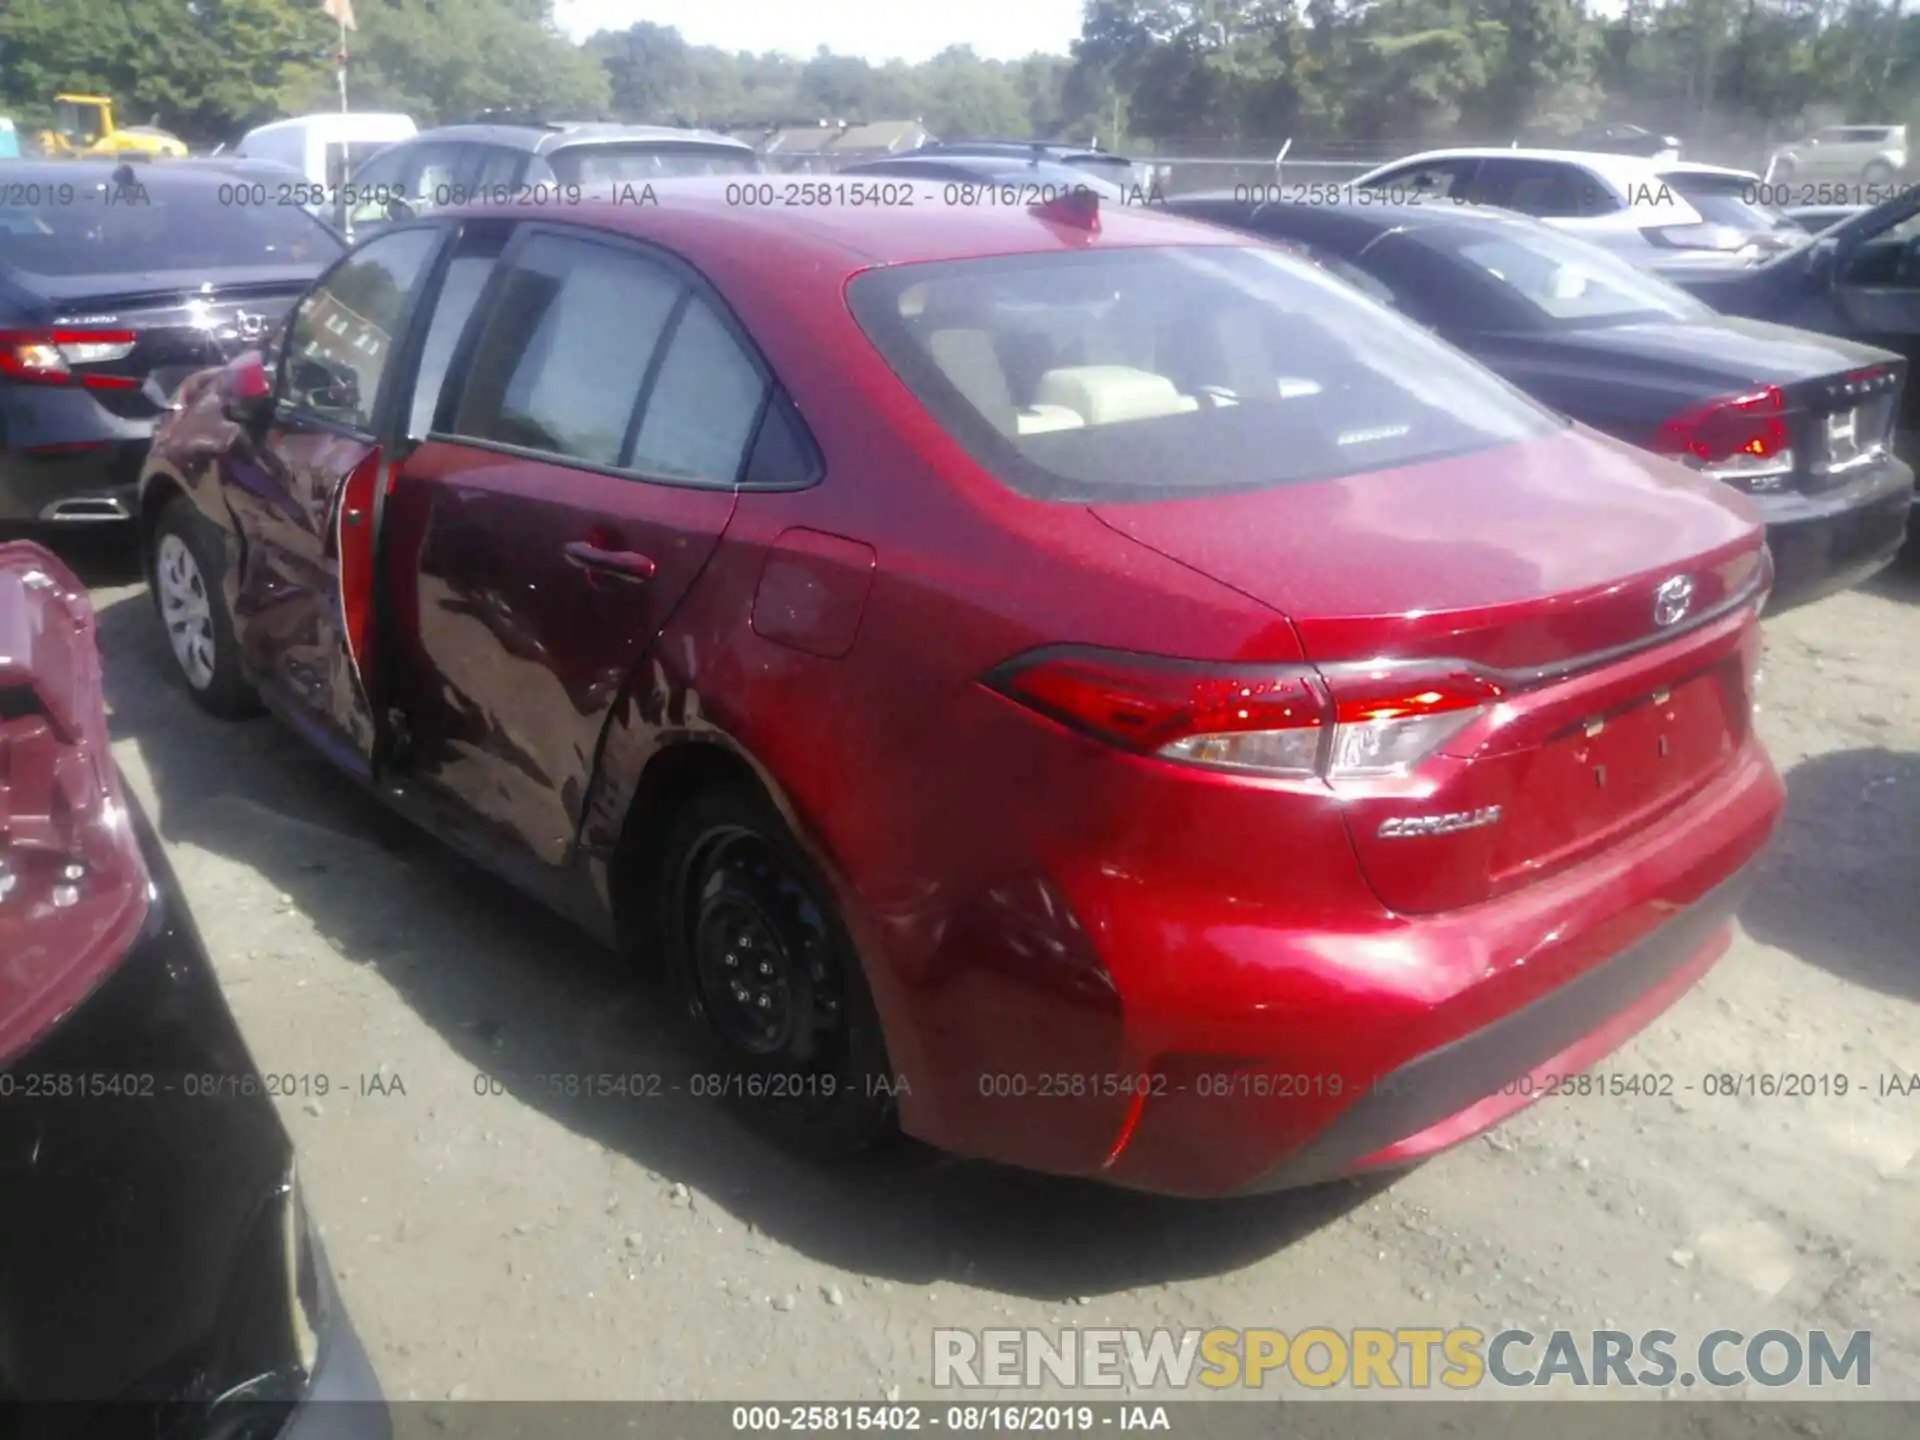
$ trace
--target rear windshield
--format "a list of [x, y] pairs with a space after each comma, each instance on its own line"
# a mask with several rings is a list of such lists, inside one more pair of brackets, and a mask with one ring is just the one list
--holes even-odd
[[1522, 300], [1542, 330], [1597, 328], [1636, 321], [1701, 319], [1711, 313], [1708, 307], [1674, 285], [1598, 247], [1541, 226], [1484, 227], [1463, 225], [1434, 227], [1417, 233], [1417, 241], [1467, 263], [1502, 285], [1508, 293]]
[[1691, 174], [1683, 172], [1663, 175], [1659, 179], [1693, 207], [1707, 223], [1723, 225], [1751, 233], [1789, 227], [1791, 223], [1774, 207], [1758, 203], [1757, 195], [1767, 189], [1744, 177]]
[[555, 150], [545, 157], [559, 184], [590, 189], [628, 184], [642, 184], [663, 178], [758, 173], [758, 158], [753, 150], [727, 146], [678, 143], [664, 146], [638, 143], [630, 145], [583, 145]]
[[1153, 498], [1257, 489], [1452, 456], [1554, 432], [1565, 423], [1425, 331], [1301, 260], [1272, 249], [1206, 246], [1124, 249], [908, 265], [865, 272], [848, 290], [854, 315], [884, 357], [942, 425], [1006, 485], [1035, 498], [1078, 502]]
[[209, 185], [190, 188], [145, 183], [117, 188], [109, 181], [72, 182], [64, 179], [50, 183], [23, 182], [5, 187], [0, 206], [0, 261], [30, 275], [69, 276], [125, 271], [208, 270], [326, 264], [343, 251], [343, 244], [312, 216], [295, 206], [222, 204], [223, 188]]

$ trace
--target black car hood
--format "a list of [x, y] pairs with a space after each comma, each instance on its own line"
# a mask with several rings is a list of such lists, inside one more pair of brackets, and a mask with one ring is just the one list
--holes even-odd
[[1751, 319], [1716, 315], [1695, 320], [1649, 322], [1559, 332], [1549, 336], [1490, 336], [1470, 347], [1487, 359], [1593, 367], [1595, 379], [1626, 373], [1642, 384], [1672, 381], [1738, 389], [1757, 384], [1785, 384], [1893, 361], [1899, 357], [1858, 342]]

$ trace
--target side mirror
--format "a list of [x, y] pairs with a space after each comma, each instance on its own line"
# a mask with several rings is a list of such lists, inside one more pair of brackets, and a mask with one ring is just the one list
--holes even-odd
[[217, 382], [223, 415], [231, 421], [244, 425], [257, 424], [270, 412], [272, 401], [272, 388], [261, 354], [257, 351], [247, 351], [237, 357], [219, 372]]

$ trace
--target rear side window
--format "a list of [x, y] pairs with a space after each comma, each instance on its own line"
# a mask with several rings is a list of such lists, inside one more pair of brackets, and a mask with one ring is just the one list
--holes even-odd
[[1740, 176], [1676, 172], [1660, 175], [1659, 181], [1692, 206], [1706, 223], [1723, 225], [1753, 232], [1765, 231], [1788, 224], [1775, 208], [1758, 204], [1757, 195], [1768, 188]]
[[1267, 248], [1197, 246], [1048, 254], [891, 267], [859, 275], [848, 291], [856, 318], [883, 356], [943, 426], [1005, 484], [1035, 498], [1069, 501], [1140, 499], [1257, 489], [1452, 456], [1552, 433], [1565, 423], [1431, 335], [1307, 262]]
[[0, 185], [0, 262], [31, 275], [62, 276], [120, 274], [155, 271], [309, 267], [313, 275], [339, 256], [345, 246], [323, 224], [297, 206], [220, 203], [241, 185], [222, 176], [222, 183], [188, 186], [147, 179], [130, 188], [63, 175], [52, 181], [23, 180]]
[[613, 247], [552, 235], [539, 235], [519, 251], [503, 281], [482, 336], [453, 421], [454, 434], [611, 467], [621, 464], [631, 423], [656, 348], [685, 288], [677, 277], [635, 255]]
[[757, 367], [741, 349], [713, 310], [697, 297], [690, 299], [678, 320], [646, 400], [643, 420], [628, 465], [642, 473], [731, 485], [738, 479], [749, 441], [762, 410], [768, 388]]

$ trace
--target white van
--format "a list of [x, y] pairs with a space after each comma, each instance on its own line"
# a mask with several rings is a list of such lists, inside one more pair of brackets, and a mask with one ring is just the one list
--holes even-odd
[[248, 132], [230, 153], [238, 157], [271, 160], [298, 170], [312, 183], [332, 189], [340, 187], [368, 159], [389, 144], [415, 136], [419, 129], [411, 117], [403, 114], [345, 112], [312, 114], [269, 123]]

